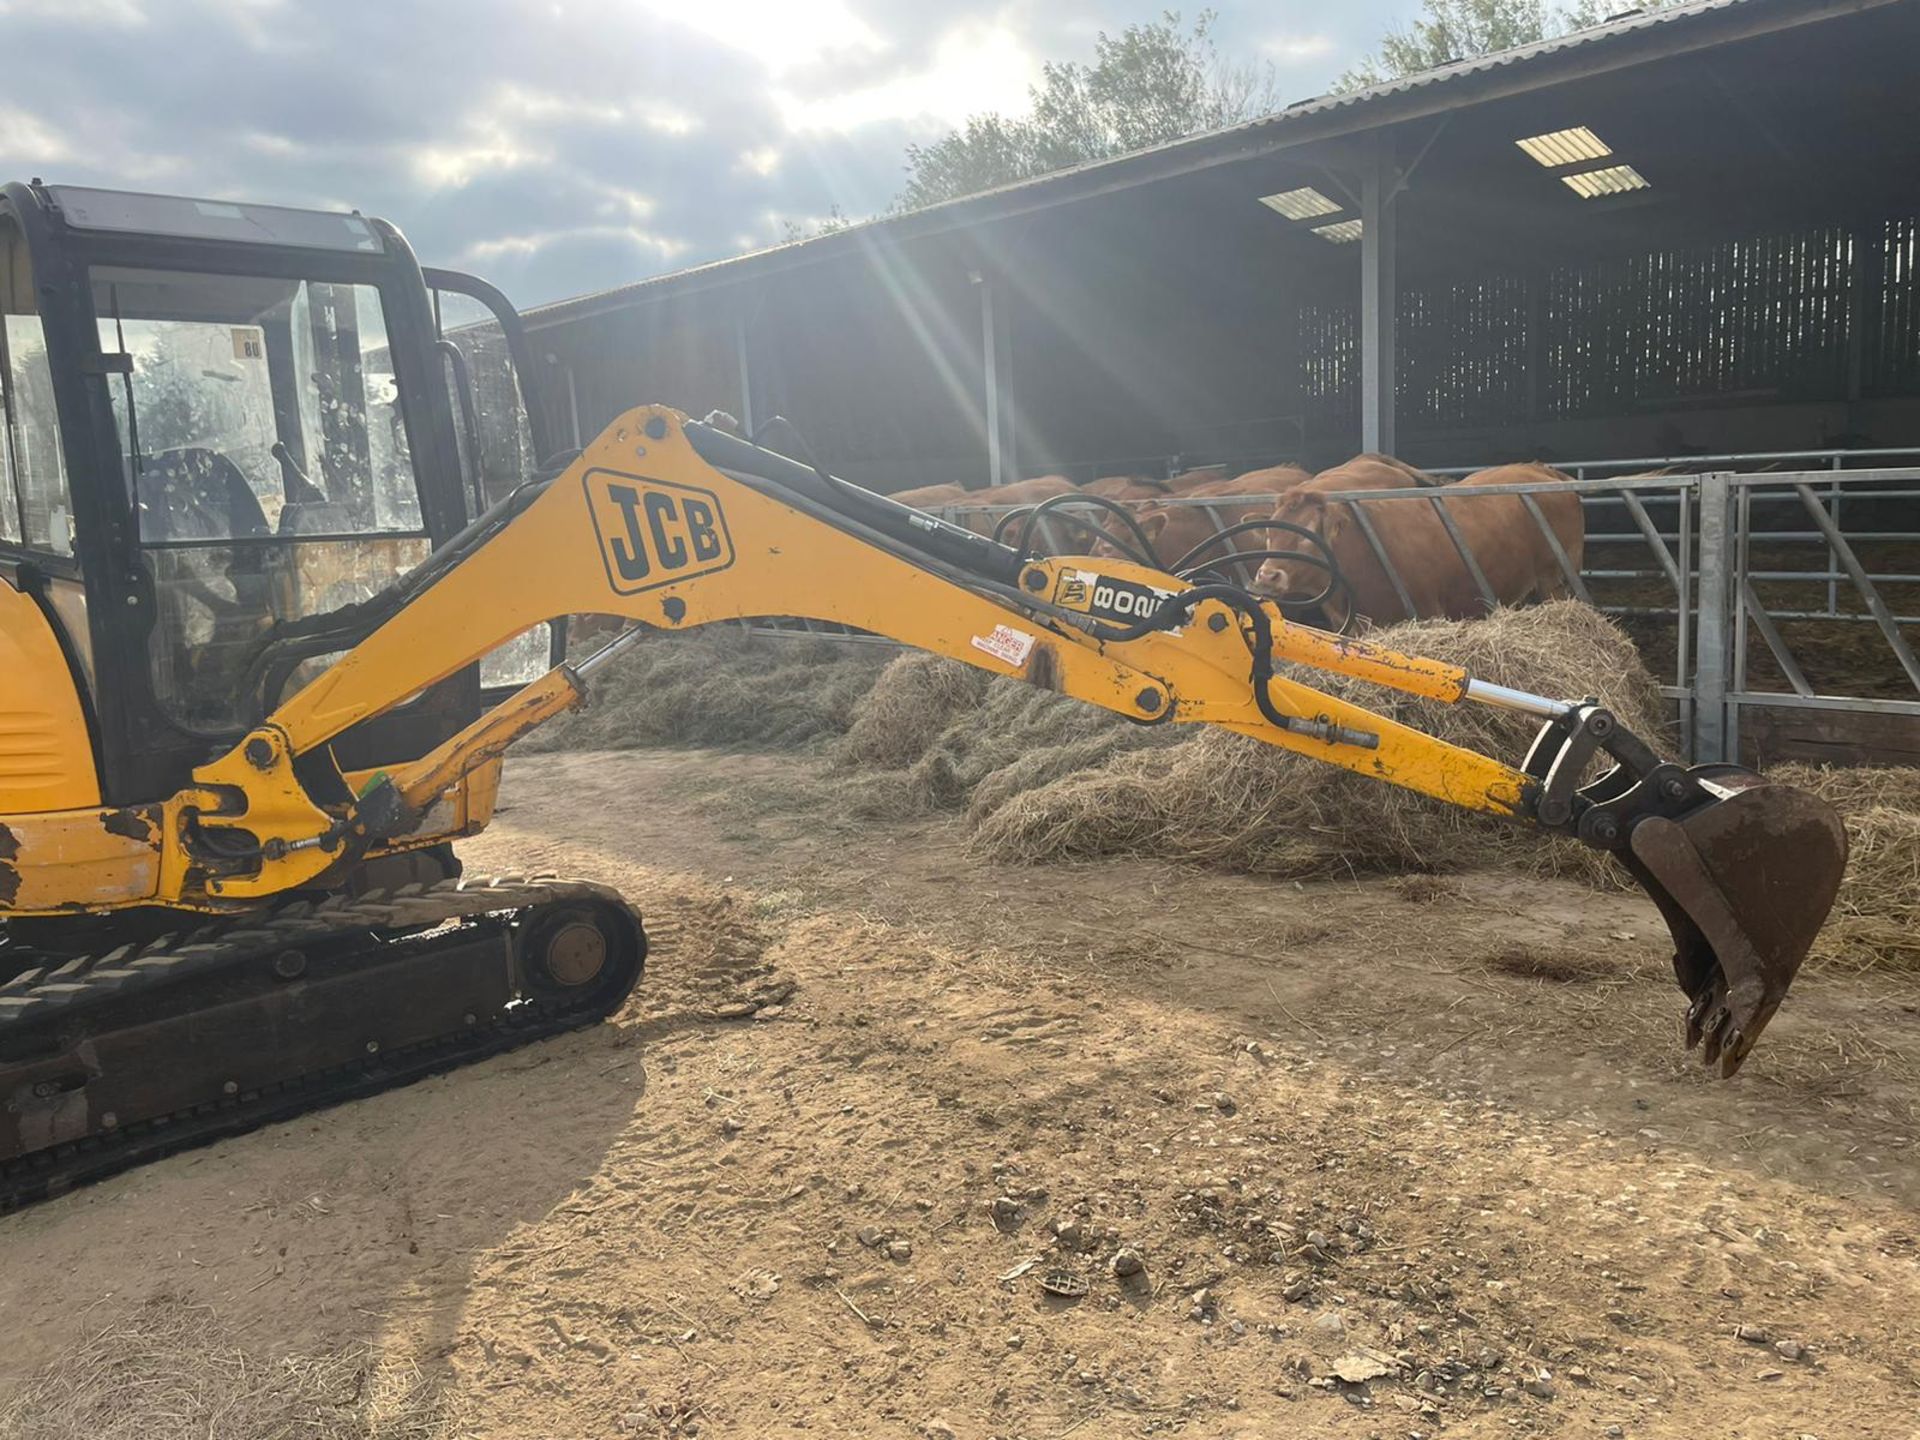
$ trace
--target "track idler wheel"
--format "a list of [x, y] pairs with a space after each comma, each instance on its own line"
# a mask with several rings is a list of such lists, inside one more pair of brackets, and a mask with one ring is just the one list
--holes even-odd
[[1775, 1013], [1833, 905], [1847, 861], [1847, 838], [1841, 819], [1831, 806], [1810, 793], [1774, 783], [1740, 767], [1710, 765], [1687, 773], [1711, 799], [1677, 818], [1648, 816], [1632, 826], [1623, 858], [1659, 907], [1674, 938], [1676, 979], [1689, 998], [1686, 1020], [1687, 1048], [1701, 1048], [1704, 1063], [1728, 1077], [1735, 1073]]
[[525, 985], [532, 994], [570, 1009], [593, 1006], [602, 995], [617, 1004], [636, 982], [645, 958], [645, 938], [632, 912], [621, 906], [588, 902], [563, 904], [536, 912], [523, 922], [516, 939], [516, 952]]

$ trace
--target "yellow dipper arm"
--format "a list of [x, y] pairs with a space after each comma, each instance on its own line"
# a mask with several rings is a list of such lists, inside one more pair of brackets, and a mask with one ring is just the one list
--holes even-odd
[[[1116, 639], [1125, 619], [1191, 587], [1159, 572], [1105, 559], [1022, 557], [976, 537], [930, 532], [933, 555], [863, 523], [863, 504], [888, 522], [939, 523], [855, 491], [849, 517], [823, 512], [808, 496], [716, 469], [690, 443], [688, 424], [676, 411], [650, 407], [626, 413], [526, 505], [448, 563], [321, 676], [285, 702], [232, 751], [196, 772], [196, 787], [171, 805], [167, 843], [186, 847], [225, 827], [262, 843], [257, 865], [163, 865], [174, 876], [199, 875], [215, 903], [255, 899], [315, 881], [355, 846], [406, 830], [405, 819], [531, 727], [579, 700], [578, 667], [560, 667], [416, 763], [390, 768], [387, 786], [348, 811], [322, 801], [295, 775], [346, 728], [385, 711], [541, 621], [579, 613], [617, 614], [665, 631], [764, 615], [839, 622], [1074, 696], [1137, 720], [1214, 723], [1465, 807], [1507, 814], [1521, 810], [1529, 783], [1522, 773], [1286, 679], [1272, 678], [1263, 698], [1249, 682], [1254, 638], [1246, 611], [1217, 598], [1199, 598], [1178, 626]], [[1255, 619], [1276, 659], [1297, 661], [1449, 702], [1461, 699], [1470, 682], [1460, 669], [1290, 625], [1269, 606]], [[999, 577], [965, 568], [969, 543], [1000, 569]]]

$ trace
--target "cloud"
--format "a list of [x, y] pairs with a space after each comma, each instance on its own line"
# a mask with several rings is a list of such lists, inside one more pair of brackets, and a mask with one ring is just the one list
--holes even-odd
[[[984, 110], [1021, 110], [1043, 59], [1087, 57], [1096, 31], [1156, 18], [1165, 0], [709, 0], [405, 0], [0, 0], [0, 51], [9, 57], [8, 91], [0, 102], [0, 175], [367, 211], [398, 223], [424, 261], [481, 267], [522, 305], [598, 289], [781, 239], [784, 219], [877, 213], [903, 184], [904, 147]], [[1289, 75], [1333, 74], [1351, 60], [1350, 15], [1411, 0], [1356, 0], [1330, 11], [1316, 0], [1243, 0], [1223, 5], [1216, 32], [1227, 60], [1258, 56], [1265, 41], [1329, 35], [1334, 53], [1303, 57]]]
[[690, 5], [681, 0], [646, 0], [645, 8], [672, 27], [686, 27], [725, 46], [742, 51], [757, 61], [769, 74], [778, 76], [838, 54], [885, 51], [887, 44], [844, 0], [703, 0]]
[[742, 152], [736, 163], [736, 167], [762, 177], [771, 176], [780, 164], [781, 152], [777, 146], [765, 145]]
[[1335, 51], [1336, 45], [1332, 37], [1323, 33], [1289, 34], [1270, 37], [1261, 42], [1261, 50], [1278, 65], [1288, 66], [1322, 59]]
[[593, 225], [522, 235], [504, 236], [472, 243], [457, 258], [459, 263], [484, 265], [506, 259], [527, 260], [554, 246], [586, 242], [612, 241], [665, 262], [671, 262], [686, 253], [686, 244], [671, 237], [656, 235], [633, 226]]
[[148, 17], [143, 0], [0, 0], [0, 21], [15, 19], [46, 19], [79, 27], [106, 26], [130, 28], [147, 25]]
[[1029, 107], [1029, 87], [1040, 78], [1040, 64], [1015, 33], [1004, 25], [967, 25], [941, 36], [926, 68], [899, 74], [864, 88], [805, 98], [783, 91], [778, 97], [782, 116], [790, 129], [850, 131], [884, 120], [932, 119], [951, 125], [983, 112], [1022, 113]]
[[38, 157], [39, 162], [44, 165], [64, 163], [75, 154], [67, 138], [35, 115], [17, 107], [0, 105], [0, 136], [5, 136], [8, 147]]
[[478, 175], [489, 170], [511, 169], [536, 162], [543, 156], [539, 150], [520, 147], [503, 134], [494, 139], [447, 146], [430, 145], [411, 150], [409, 157], [414, 177], [426, 186], [436, 189], [465, 187]]

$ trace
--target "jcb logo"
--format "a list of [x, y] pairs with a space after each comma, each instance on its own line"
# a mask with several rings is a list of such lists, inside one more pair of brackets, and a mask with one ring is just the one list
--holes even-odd
[[734, 549], [717, 497], [708, 490], [592, 469], [583, 479], [610, 586], [618, 594], [632, 594], [727, 568], [734, 562]]

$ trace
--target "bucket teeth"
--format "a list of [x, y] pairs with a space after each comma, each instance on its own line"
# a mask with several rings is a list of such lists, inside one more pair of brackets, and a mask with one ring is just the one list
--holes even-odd
[[[1736, 1072], [1751, 1046], [1739, 1029], [1731, 1024], [1732, 1014], [1726, 1003], [1715, 1003], [1716, 996], [1710, 995], [1700, 999], [1689, 1009], [1687, 1049], [1701, 1049], [1703, 1062], [1709, 1069], [1718, 1064], [1723, 1078], [1729, 1077]], [[1710, 1006], [1711, 1010], [1703, 1021], [1696, 1017]]]
[[[1686, 1010], [1686, 1049], [1699, 1051], [1700, 1062], [1710, 1069], [1718, 1066], [1722, 1080], [1736, 1072], [1754, 1044], [1747, 1027], [1756, 1035], [1767, 1020], [1758, 1014], [1762, 1007], [1770, 1017], [1780, 1002], [1780, 998], [1760, 998], [1744, 1006], [1729, 993], [1723, 976], [1715, 975], [1708, 990], [1696, 994]], [[1781, 982], [1779, 995], [1786, 995], [1786, 981]], [[1736, 1022], [1736, 1014], [1745, 1020], [1745, 1028]]]

